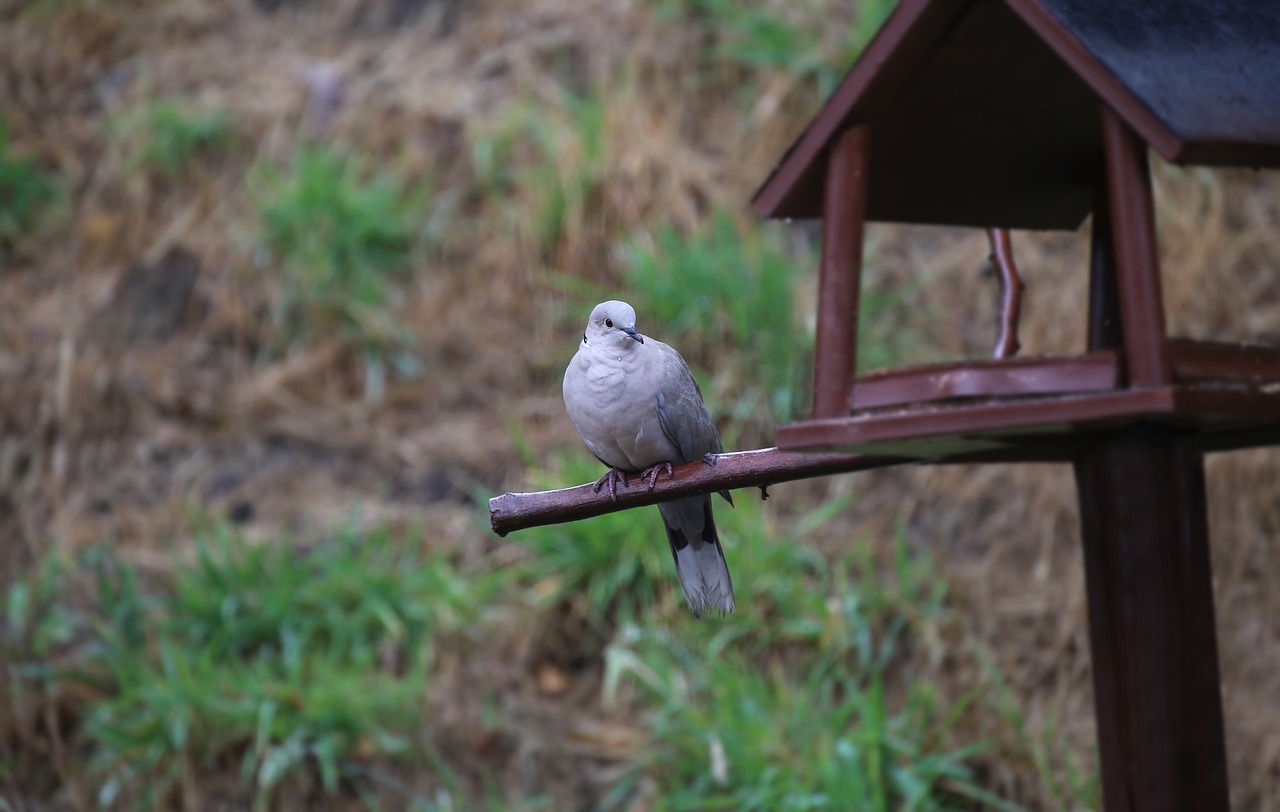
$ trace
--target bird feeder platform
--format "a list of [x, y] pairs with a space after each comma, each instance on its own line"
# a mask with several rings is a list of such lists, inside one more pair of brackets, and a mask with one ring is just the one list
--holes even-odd
[[851, 410], [848, 416], [811, 420], [778, 428], [778, 447], [790, 450], [821, 449], [908, 459], [922, 462], [973, 461], [1071, 462], [1082, 436], [1108, 433], [1133, 423], [1190, 437], [1202, 451], [1219, 451], [1280, 442], [1280, 349], [1175, 339], [1166, 343], [1173, 381], [1164, 387], [1123, 388], [1122, 355], [1104, 350], [1067, 358], [1011, 358], [887, 370], [856, 379], [850, 390]]

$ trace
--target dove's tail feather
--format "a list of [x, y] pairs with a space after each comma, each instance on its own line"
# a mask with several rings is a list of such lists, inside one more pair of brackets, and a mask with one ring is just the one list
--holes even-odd
[[681, 585], [691, 609], [699, 618], [705, 609], [717, 609], [723, 613], [733, 613], [735, 606], [731, 578], [714, 523], [710, 496], [704, 495], [659, 504], [660, 509]]

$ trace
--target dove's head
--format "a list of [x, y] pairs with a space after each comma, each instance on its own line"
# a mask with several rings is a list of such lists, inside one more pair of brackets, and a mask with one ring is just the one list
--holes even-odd
[[636, 329], [636, 315], [634, 309], [627, 303], [615, 299], [598, 304], [593, 310], [589, 318], [584, 335], [584, 342], [605, 348], [623, 349], [636, 346], [632, 342], [644, 343], [644, 338]]

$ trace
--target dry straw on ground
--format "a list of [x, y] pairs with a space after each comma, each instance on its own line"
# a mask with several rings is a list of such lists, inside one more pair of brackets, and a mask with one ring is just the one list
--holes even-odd
[[[184, 554], [191, 505], [217, 514], [253, 506], [248, 532], [267, 539], [283, 528], [323, 527], [358, 510], [367, 522], [417, 522], [475, 555], [509, 556], [462, 497], [476, 483], [489, 493], [524, 485], [507, 429], [516, 424], [538, 454], [577, 446], [558, 399], [558, 375], [573, 346], [580, 315], [541, 271], [548, 267], [607, 286], [619, 281], [617, 242], [630, 231], [669, 222], [691, 229], [720, 204], [744, 211], [750, 194], [820, 100], [779, 73], [750, 105], [690, 80], [701, 43], [696, 32], [662, 24], [646, 4], [629, 0], [249, 2], [245, 0], [31, 3], [0, 2], [0, 110], [16, 143], [65, 178], [67, 200], [0, 268], [0, 586], [51, 548], [69, 552], [109, 538], [142, 567], [164, 573]], [[1010, 740], [999, 721], [971, 713], [959, 734], [997, 737], [979, 763], [990, 786], [1040, 809], [1047, 803], [1033, 750], [1051, 738], [1088, 764], [1093, 733], [1078, 527], [1070, 472], [1060, 467], [896, 469], [777, 489], [779, 507], [853, 491], [856, 505], [813, 542], [836, 551], [853, 536], [889, 541], [901, 520], [911, 545], [932, 551], [959, 617], [921, 647], [920, 672], [958, 698], [989, 674], [984, 655], [1006, 676], [1009, 702], [1026, 717], [1027, 740]], [[586, 172], [585, 198], [571, 202], [564, 231], [549, 245], [539, 244], [521, 189], [504, 201], [465, 191], [451, 201], [449, 228], [441, 243], [417, 261], [399, 313], [423, 350], [424, 376], [392, 383], [379, 401], [365, 398], [357, 352], [327, 341], [288, 356], [263, 357], [276, 281], [255, 269], [254, 214], [244, 175], [254, 163], [281, 163], [308, 136], [354, 144], [416, 183], [470, 191], [474, 142], [502, 129], [521, 108], [539, 110], [563, 172]], [[1263, 450], [1211, 458], [1209, 485], [1233, 802], [1237, 809], [1280, 810], [1280, 602], [1269, 583], [1280, 558], [1280, 455]], [[1177, 334], [1280, 342], [1280, 180], [1275, 175], [1158, 168], [1166, 310]], [[456, 663], [446, 679], [459, 701], [441, 709], [442, 730], [475, 753], [475, 769], [513, 770], [519, 759], [467, 727], [481, 711], [464, 702], [468, 684], [505, 685], [530, 753], [561, 771], [568, 798], [590, 798], [604, 769], [582, 754], [631, 750], [639, 737], [631, 721], [598, 708], [598, 670], [527, 677], [498, 660]], [[994, 320], [994, 285], [980, 280], [987, 246], [981, 233], [879, 226], [870, 234], [870, 284], [913, 291], [887, 318], [909, 317], [921, 335], [913, 359], [985, 354]], [[1028, 289], [1023, 322], [1024, 353], [1073, 352], [1083, 347], [1086, 236], [1016, 234], [1015, 247]], [[108, 123], [158, 97], [229, 114], [237, 145], [178, 182], [127, 168], [127, 151]], [[158, 302], [129, 283], [180, 249], [198, 260], [190, 295]], [[567, 95], [585, 89], [602, 92], [601, 152], [590, 162], [567, 108]], [[171, 309], [156, 334], [138, 334], [126, 313]]]

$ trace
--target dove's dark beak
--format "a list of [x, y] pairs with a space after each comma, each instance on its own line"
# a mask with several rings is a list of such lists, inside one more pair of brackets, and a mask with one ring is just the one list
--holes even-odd
[[632, 327], [630, 328], [622, 328], [624, 333], [625, 333], [633, 339], [642, 344], [644, 343], [644, 337], [638, 332], [636, 328]]

